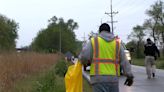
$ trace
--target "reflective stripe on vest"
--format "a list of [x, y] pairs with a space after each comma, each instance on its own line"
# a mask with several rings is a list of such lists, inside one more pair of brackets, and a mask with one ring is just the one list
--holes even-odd
[[110, 42], [107, 42], [100, 37], [96, 37], [91, 39], [93, 50], [93, 59], [90, 69], [90, 75], [115, 75], [119, 76], [120, 74], [120, 66], [119, 61], [120, 45], [119, 47], [120, 43], [120, 40], [118, 39], [116, 39]]

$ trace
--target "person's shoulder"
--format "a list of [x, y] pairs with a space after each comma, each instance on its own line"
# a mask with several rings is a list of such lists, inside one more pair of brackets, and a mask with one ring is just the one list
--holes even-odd
[[151, 45], [156, 46], [156, 44], [154, 43]]
[[154, 43], [153, 42], [152, 46], [156, 47], [156, 44]]
[[144, 44], [144, 47], [147, 47], [147, 44]]

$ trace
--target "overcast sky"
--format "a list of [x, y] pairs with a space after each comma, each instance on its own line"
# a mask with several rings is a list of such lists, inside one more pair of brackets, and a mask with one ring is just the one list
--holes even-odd
[[[86, 37], [91, 31], [96, 32], [97, 32], [98, 28], [101, 23], [101, 19], [102, 21], [103, 22], [110, 21], [110, 17], [109, 16], [104, 14], [106, 12], [110, 12], [110, 0], [0, 0], [0, 14], [2, 14], [14, 20], [19, 23], [19, 27], [20, 27], [18, 31], [19, 38], [17, 41], [17, 47], [21, 47], [24, 46], [29, 45], [34, 38], [37, 34], [39, 30], [46, 27], [48, 23], [48, 19], [49, 19], [53, 16], [62, 17], [66, 20], [70, 19], [70, 18], [77, 22], [79, 24], [79, 28], [75, 31], [77, 38], [77, 39], [82, 40], [82, 37], [84, 37], [84, 32]], [[132, 30], [132, 28], [138, 24], [142, 25], [144, 21], [148, 17], [145, 13], [146, 10], [150, 8], [150, 5], [154, 4], [155, 0], [113, 0], [113, 10], [119, 12], [116, 16], [115, 14], [114, 20], [119, 22], [114, 24], [115, 29], [114, 31], [115, 35], [117, 35], [125, 42], [127, 42], [127, 36]]]

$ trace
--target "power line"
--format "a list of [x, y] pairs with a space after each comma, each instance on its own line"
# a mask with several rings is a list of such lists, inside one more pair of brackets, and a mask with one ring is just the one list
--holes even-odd
[[[131, 16], [137, 13], [137, 11], [138, 11], [143, 8], [144, 10], [149, 4], [150, 6], [150, 2], [152, 2], [148, 0], [140, 1], [142, 0], [138, 1], [132, 0], [127, 0], [123, 2], [120, 1], [122, 0], [117, 0], [119, 1], [115, 2], [116, 6], [115, 4], [116, 9], [121, 9], [121, 7], [128, 5], [130, 6], [128, 7], [127, 7], [124, 9], [123, 10], [121, 13], [122, 14], [127, 14], [127, 12], [131, 11], [134, 13], [131, 13]], [[110, 13], [106, 13], [105, 11], [105, 14], [109, 15], [111, 19], [110, 24], [111, 22], [111, 27], [112, 33], [114, 33], [114, 29], [113, 24], [117, 22], [118, 21], [113, 21], [113, 16], [119, 12], [114, 12], [113, 9], [112, 0], [111, 1], [111, 8]], [[135, 5], [146, 5], [143, 7], [138, 7]]]
[[[124, 0], [122, 3], [122, 0], [118, 0], [118, 1], [113, 3], [113, 5], [119, 9], [123, 7], [129, 5], [127, 6], [132, 6], [136, 5], [137, 2], [137, 5], [146, 4], [145, 6], [149, 4], [149, 3], [153, 1], [147, 0], [137, 0], [139, 1], [133, 0]], [[155, 1], [157, 0], [153, 0]], [[131, 9], [131, 8], [130, 7], [130, 9]]]
[[[136, 1], [136, 0], [128, 0], [128, 1], [124, 1], [124, 3], [119, 3], [117, 2], [117, 3], [115, 3], [115, 5], [114, 5], [116, 7], [116, 9], [122, 9], [123, 7], [128, 5], [128, 7], [123, 10], [123, 14], [130, 11], [134, 11], [135, 8], [140, 8], [140, 9], [144, 7], [139, 7], [135, 5], [140, 5], [141, 6], [141, 5], [145, 5], [145, 7], [144, 8], [146, 8], [148, 5], [150, 5], [150, 4], [152, 1], [149, 0], [139, 0], [139, 1]], [[155, 1], [155, 0], [154, 1]], [[121, 1], [120, 1], [121, 2]], [[117, 4], [118, 3], [118, 4]]]
[[118, 22], [117, 21], [113, 21], [113, 17], [115, 13], [116, 14], [119, 12], [114, 12], [112, 6], [112, 0], [111, 1], [111, 8], [110, 6], [111, 10], [110, 13], [105, 12], [105, 14], [109, 15], [111, 17], [111, 21], [110, 21], [112, 29], [112, 33], [114, 34], [113, 22], [114, 23]]

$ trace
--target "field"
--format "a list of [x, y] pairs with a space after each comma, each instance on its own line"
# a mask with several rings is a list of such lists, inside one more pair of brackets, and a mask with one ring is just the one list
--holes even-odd
[[13, 92], [12, 88], [16, 87], [22, 83], [22, 79], [25, 82], [30, 82], [26, 80], [31, 80], [32, 77], [32, 79], [39, 78], [35, 76], [46, 74], [44, 72], [50, 69], [51, 66], [52, 68], [54, 64], [58, 61], [59, 57], [57, 54], [50, 54], [32, 53], [2, 53], [4, 54], [0, 54], [0, 92]]
[[[59, 55], [57, 54], [53, 54], [33, 53], [2, 53], [4, 54], [0, 54], [0, 92], [65, 92], [66, 90], [65, 88], [64, 75], [69, 65], [73, 64], [72, 63], [61, 60]], [[83, 79], [83, 91], [86, 92], [91, 92], [91, 87], [85, 79]]]

